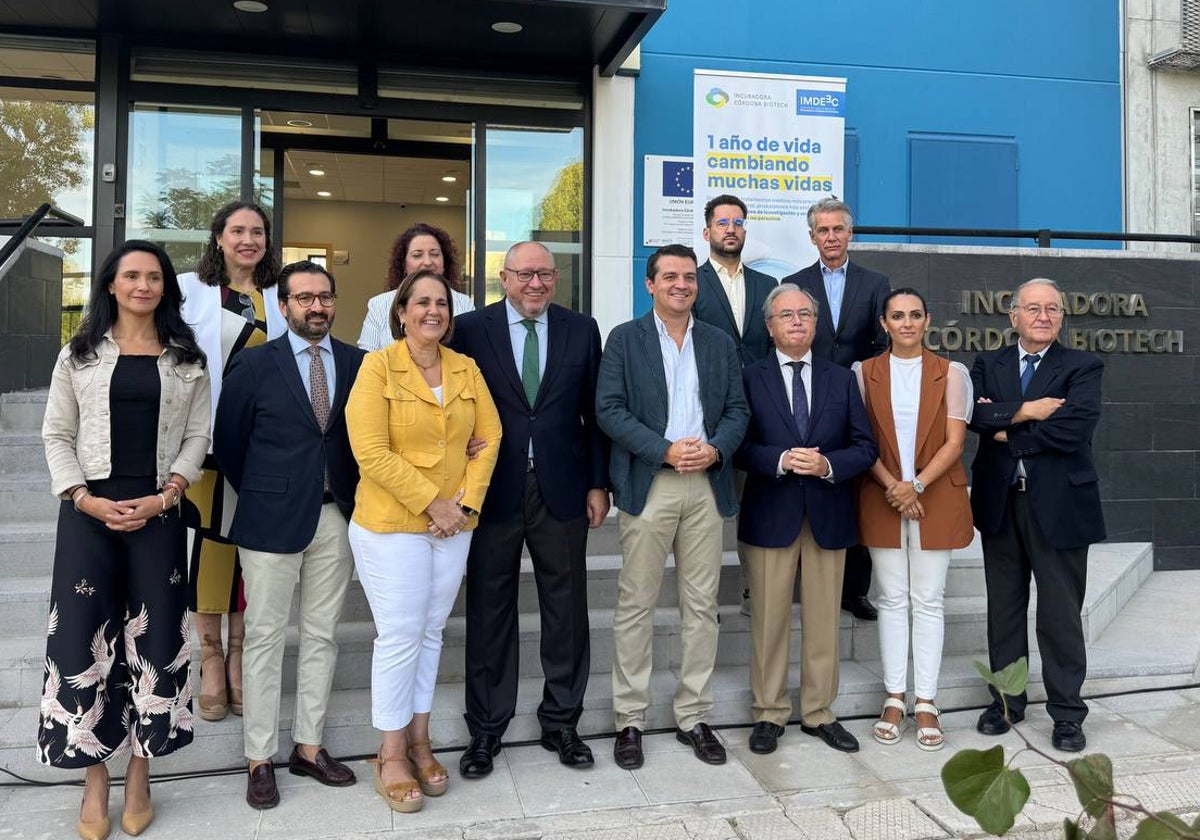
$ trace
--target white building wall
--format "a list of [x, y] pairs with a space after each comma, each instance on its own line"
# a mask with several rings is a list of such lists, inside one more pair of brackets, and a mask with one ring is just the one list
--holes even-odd
[[634, 203], [634, 78], [620, 75], [605, 78], [596, 73], [593, 84], [592, 179], [592, 313], [605, 340], [612, 328], [632, 318], [632, 287], [633, 233], [632, 210]]

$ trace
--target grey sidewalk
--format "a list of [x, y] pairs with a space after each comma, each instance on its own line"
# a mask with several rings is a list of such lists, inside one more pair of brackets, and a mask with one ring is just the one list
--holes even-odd
[[[352, 788], [336, 790], [280, 772], [282, 805], [260, 814], [244, 804], [245, 776], [155, 783], [156, 818], [147, 836], [178, 838], [417, 838], [599, 840], [787, 840], [805, 838], [839, 840], [901, 840], [982, 836], [973, 821], [956, 811], [942, 793], [939, 770], [956, 748], [1004, 745], [1009, 756], [1021, 743], [1014, 733], [994, 740], [974, 733], [975, 711], [945, 714], [948, 747], [938, 754], [918, 751], [910, 730], [901, 744], [886, 748], [870, 739], [868, 719], [847, 723], [863, 744], [854, 756], [837, 753], [790, 725], [775, 754], [756, 756], [746, 748], [747, 728], [729, 728], [719, 733], [729, 749], [730, 762], [720, 768], [703, 765], [669, 733], [647, 736], [645, 767], [629, 773], [613, 764], [610, 739], [591, 739], [597, 766], [584, 772], [561, 767], [555, 755], [536, 745], [504, 749], [490, 778], [466, 782], [456, 774], [457, 752], [439, 755], [451, 770], [451, 788], [443, 798], [429, 799], [419, 815], [392, 814], [373, 790], [369, 764], [354, 763], [360, 782]], [[1092, 701], [1086, 726], [1090, 751], [1104, 752], [1113, 759], [1118, 790], [1139, 796], [1150, 809], [1200, 813], [1200, 688], [1118, 696]], [[1, 838], [73, 837], [79, 792], [71, 788], [8, 788], [0, 792]], [[1063, 817], [1075, 817], [1079, 807], [1063, 770], [1027, 751], [1015, 760], [1027, 773], [1034, 793], [1013, 831], [1022, 838], [1057, 838]], [[1048, 751], [1050, 720], [1037, 705], [1022, 726], [1035, 744]], [[112, 815], [119, 816], [120, 790], [113, 788]]]

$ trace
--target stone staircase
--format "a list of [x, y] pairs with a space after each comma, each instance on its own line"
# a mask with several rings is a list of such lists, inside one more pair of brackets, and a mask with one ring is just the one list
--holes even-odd
[[[46, 392], [0, 394], [0, 765], [30, 778], [49, 779], [50, 772], [36, 764], [33, 746], [44, 659], [44, 638], [58, 502], [48, 493], [48, 477], [39, 433]], [[365, 597], [356, 579], [348, 596], [339, 631], [340, 652], [326, 728], [326, 745], [337, 755], [367, 754], [376, 748], [379, 736], [370, 726], [370, 663], [374, 629]], [[970, 660], [986, 658], [986, 617], [981, 551], [977, 542], [954, 556], [947, 589], [945, 663], [939, 700], [944, 709], [979, 704], [988, 699]], [[592, 644], [591, 678], [580, 728], [585, 735], [612, 731], [611, 698], [612, 614], [621, 559], [615, 514], [589, 537], [589, 597]], [[713, 724], [745, 724], [751, 720], [747, 667], [750, 655], [750, 621], [739, 613], [741, 585], [732, 523], [727, 523], [720, 589], [721, 628], [714, 685]], [[1154, 554], [1149, 544], [1103, 544], [1091, 550], [1084, 624], [1089, 643], [1095, 643], [1151, 574]], [[875, 715], [882, 694], [876, 624], [858, 622], [843, 613], [840, 634], [842, 662], [841, 690], [835, 709], [840, 716]], [[432, 723], [433, 738], [441, 746], [464, 745], [469, 737], [462, 718], [465, 624], [461, 593], [448, 624]], [[521, 688], [517, 713], [506, 738], [515, 741], [538, 737], [535, 709], [540, 698], [539, 626], [533, 573], [527, 558], [522, 567], [520, 592]], [[675, 571], [668, 567], [659, 603], [654, 644], [655, 670], [649, 726], [672, 727], [671, 703], [681, 649]], [[217, 724], [197, 720], [195, 745], [155, 764], [155, 772], [182, 772], [241, 765], [241, 719], [232, 716]], [[282, 756], [289, 752], [297, 638], [293, 625], [286, 646], [280, 746]], [[1093, 665], [1093, 671], [1109, 685], [1132, 687], [1170, 678], [1175, 664], [1139, 669], [1135, 675]], [[1039, 663], [1033, 656], [1031, 696], [1041, 696]], [[798, 685], [799, 644], [794, 638], [792, 686]], [[794, 636], [799, 637], [799, 608], [793, 614]], [[199, 644], [193, 639], [194, 661], [199, 662]]]

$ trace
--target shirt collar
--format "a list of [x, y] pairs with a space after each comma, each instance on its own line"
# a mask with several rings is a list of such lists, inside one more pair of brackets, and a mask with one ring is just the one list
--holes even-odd
[[[657, 332], [660, 337], [669, 335], [665, 323], [652, 308], [652, 312]], [[695, 319], [689, 312], [689, 321], [686, 329], [686, 333], [691, 333], [694, 325]]]
[[821, 272], [823, 276], [829, 276], [839, 274], [845, 275], [849, 262], [848, 258], [841, 266], [835, 269], [828, 266], [822, 261], [820, 261]]
[[777, 348], [775, 348], [777, 363], [781, 368], [786, 366], [793, 361], [799, 361], [803, 361], [807, 367], [811, 368], [813, 356], [811, 348], [798, 360], [795, 360], [788, 356]]
[[1027, 354], [1036, 356], [1037, 362], [1040, 363], [1040, 361], [1044, 359], [1049, 349], [1049, 345], [1036, 353], [1032, 353], [1023, 347], [1019, 340], [1016, 346], [1018, 355], [1018, 360], [1022, 362]]
[[[311, 343], [296, 334], [289, 328], [287, 332], [288, 340], [294, 355], [298, 356], [302, 353], [307, 353]], [[329, 335], [327, 334], [316, 344], [332, 356], [332, 344]]]
[[723, 265], [710, 258], [709, 262], [719, 277], [723, 277], [731, 279], [735, 279], [743, 276], [743, 263], [739, 261], [734, 272], [730, 272]]
[[[514, 326], [526, 319], [526, 316], [521, 315], [513, 306], [510, 300], [506, 297], [504, 301], [509, 325]], [[547, 315], [549, 307], [548, 304], [540, 315], [532, 319], [540, 325], [545, 326], [547, 323]]]

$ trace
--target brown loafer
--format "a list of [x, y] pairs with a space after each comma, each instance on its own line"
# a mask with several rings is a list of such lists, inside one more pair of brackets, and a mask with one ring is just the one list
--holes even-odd
[[353, 785], [356, 781], [355, 774], [348, 766], [332, 758], [324, 748], [319, 749], [314, 761], [309, 761], [303, 757], [297, 746], [293, 748], [288, 764], [290, 774], [300, 776], [308, 776], [327, 786], [341, 787]]
[[636, 769], [642, 766], [644, 762], [644, 756], [642, 746], [642, 732], [636, 728], [631, 726], [623, 728], [617, 736], [614, 746], [614, 758], [617, 765], [622, 768], [629, 770]]
[[696, 757], [707, 764], [718, 765], [726, 763], [726, 751], [709, 726], [701, 721], [688, 731], [677, 729], [676, 734], [677, 740], [692, 747]]
[[260, 810], [268, 809], [276, 807], [280, 800], [275, 777], [274, 768], [270, 761], [249, 769], [246, 801], [251, 807]]

